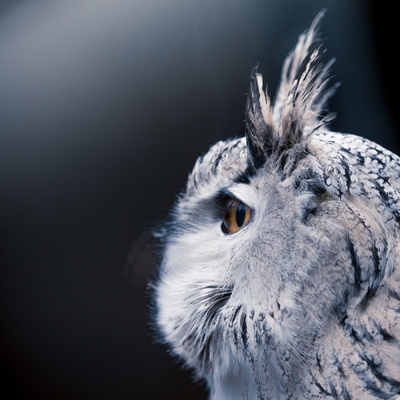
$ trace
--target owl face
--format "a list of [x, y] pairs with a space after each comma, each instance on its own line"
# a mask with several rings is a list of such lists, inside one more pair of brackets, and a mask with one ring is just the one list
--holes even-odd
[[[352, 216], [352, 205], [342, 201], [325, 182], [328, 178], [313, 149], [313, 141], [321, 142], [325, 138], [323, 133], [307, 143], [307, 153], [299, 162], [296, 155], [287, 154], [297, 166], [286, 164], [286, 172], [274, 162], [266, 162], [264, 166], [254, 171], [248, 168], [248, 152], [245, 138], [216, 144], [204, 157], [198, 160], [189, 181], [187, 190], [178, 201], [169, 225], [158, 293], [158, 318], [168, 342], [174, 343], [174, 351], [181, 356], [203, 376], [217, 372], [222, 375], [227, 374], [234, 364], [239, 368], [264, 359], [273, 360], [270, 373], [273, 380], [277, 383], [277, 375], [289, 374], [289, 369], [295, 370], [304, 360], [310, 338], [316, 339], [326, 319], [334, 315], [340, 316], [346, 298], [353, 292], [354, 274], [350, 260], [345, 266], [337, 258], [337, 254], [347, 253], [350, 245], [348, 230], [342, 223], [344, 215]], [[298, 362], [285, 365], [281, 358], [283, 353]]]
[[380, 346], [359, 344], [366, 335], [390, 338], [389, 326], [400, 326], [397, 316], [390, 325], [381, 309], [397, 289], [393, 286], [399, 221], [399, 158], [373, 142], [355, 136], [330, 132], [325, 126], [332, 116], [317, 118], [330, 91], [325, 89], [327, 68], [319, 65], [320, 48], [309, 51], [320, 15], [286, 60], [280, 89], [274, 107], [263, 91], [261, 76], [254, 69], [247, 100], [245, 137], [217, 143], [203, 156], [198, 159], [168, 221], [160, 232], [164, 247], [159, 279], [155, 285], [156, 323], [172, 350], [209, 385], [212, 399], [232, 399], [325, 398], [339, 393], [344, 398], [366, 398], [371, 389], [364, 375], [373, 368], [368, 356], [378, 360]]

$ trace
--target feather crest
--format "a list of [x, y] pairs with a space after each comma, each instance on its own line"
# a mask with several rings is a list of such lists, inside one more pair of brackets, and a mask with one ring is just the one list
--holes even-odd
[[247, 98], [246, 109], [245, 129], [249, 151], [249, 159], [254, 167], [257, 168], [263, 165], [266, 159], [267, 155], [273, 152], [276, 140], [271, 103], [271, 101], [267, 94], [262, 90], [263, 83], [261, 74], [257, 74], [257, 65], [252, 72], [249, 94]]
[[274, 154], [278, 157], [286, 150], [302, 142], [310, 135], [335, 117], [335, 113], [330, 113], [324, 116], [324, 107], [327, 101], [335, 92], [338, 84], [328, 88], [329, 74], [334, 58], [325, 65], [320, 62], [324, 49], [317, 43], [319, 39], [318, 28], [325, 13], [323, 9], [313, 21], [309, 30], [300, 35], [297, 45], [288, 55], [283, 66], [280, 85], [278, 91], [275, 104], [272, 106], [271, 100], [263, 90], [262, 76], [257, 71], [257, 66], [252, 72], [249, 92], [246, 107], [246, 134], [249, 150], [249, 163], [256, 168], [262, 165], [268, 157]]

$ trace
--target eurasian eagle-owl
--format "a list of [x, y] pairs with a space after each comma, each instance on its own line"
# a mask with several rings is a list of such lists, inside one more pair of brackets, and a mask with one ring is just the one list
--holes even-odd
[[170, 218], [158, 232], [163, 244], [163, 256], [158, 279], [154, 286], [157, 327], [174, 353], [207, 382], [212, 400], [259, 399], [395, 399], [400, 392], [400, 267], [399, 263], [400, 191], [400, 158], [373, 142], [353, 135], [331, 132], [326, 125], [334, 116], [323, 112], [324, 105], [336, 88], [327, 86], [332, 60], [324, 66], [320, 60], [323, 51], [318, 39], [318, 27], [324, 12], [316, 17], [308, 31], [301, 35], [297, 44], [284, 63], [280, 85], [274, 105], [263, 90], [262, 76], [254, 69], [252, 73], [245, 114], [245, 137], [219, 142], [197, 160], [186, 187], [176, 203]]

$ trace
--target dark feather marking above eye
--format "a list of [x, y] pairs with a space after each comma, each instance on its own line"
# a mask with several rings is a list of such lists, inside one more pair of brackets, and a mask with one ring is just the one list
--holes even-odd
[[228, 189], [224, 188], [225, 189], [220, 190], [214, 198], [214, 201], [218, 209], [216, 214], [215, 215], [219, 222], [221, 219], [221, 213], [225, 211], [226, 207], [226, 202], [227, 198], [236, 198]]
[[218, 171], [218, 167], [221, 162], [223, 158], [225, 158], [229, 159], [232, 155], [233, 153], [237, 152], [237, 148], [241, 145], [241, 141], [240, 140], [236, 140], [236, 141], [231, 142], [228, 144], [230, 145], [225, 147], [221, 150], [219, 152], [216, 156], [213, 162], [211, 169], [211, 171], [213, 175], [217, 175]]
[[250, 184], [250, 182], [249, 175], [245, 172], [244, 172], [238, 176], [234, 181], [235, 183]]
[[215, 175], [217, 172], [217, 168], [222, 158], [223, 154], [226, 150], [226, 147], [216, 158], [212, 167], [212, 173]]

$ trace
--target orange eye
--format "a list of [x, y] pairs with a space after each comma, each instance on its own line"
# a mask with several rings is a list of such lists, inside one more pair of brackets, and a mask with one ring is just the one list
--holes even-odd
[[230, 234], [235, 233], [247, 224], [250, 218], [251, 214], [251, 210], [247, 205], [232, 197], [228, 196], [225, 199], [225, 208], [222, 225], [221, 226], [222, 232]]

